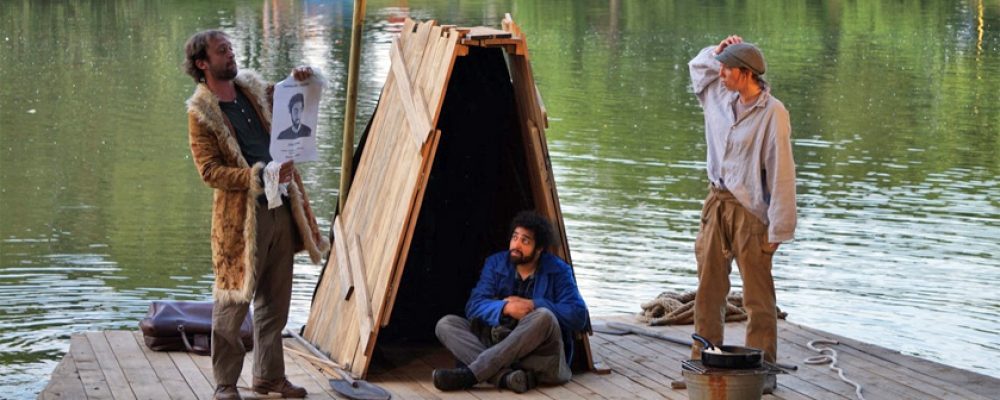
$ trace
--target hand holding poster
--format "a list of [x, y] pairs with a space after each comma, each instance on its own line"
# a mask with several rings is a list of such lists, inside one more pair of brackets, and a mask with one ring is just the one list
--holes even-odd
[[271, 156], [275, 162], [282, 163], [289, 160], [293, 160], [297, 163], [318, 160], [316, 139], [319, 103], [325, 83], [319, 76], [314, 75], [308, 79], [301, 81], [291, 77], [275, 84], [273, 102], [270, 150]]

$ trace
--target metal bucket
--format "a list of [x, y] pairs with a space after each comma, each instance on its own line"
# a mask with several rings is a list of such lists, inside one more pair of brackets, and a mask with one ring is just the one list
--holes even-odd
[[766, 374], [699, 374], [682, 369], [682, 374], [685, 379], [689, 400], [757, 400], [761, 399]]

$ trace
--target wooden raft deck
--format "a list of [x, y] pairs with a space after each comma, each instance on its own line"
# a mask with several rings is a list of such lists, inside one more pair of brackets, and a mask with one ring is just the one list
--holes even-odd
[[[839, 363], [848, 377], [862, 384], [866, 399], [995, 399], [1000, 390], [1000, 379], [943, 365], [791, 323], [779, 321], [779, 362], [798, 365], [798, 372], [780, 376], [778, 390], [764, 399], [854, 399], [853, 387], [839, 380], [826, 365], [806, 365], [801, 360], [817, 354], [805, 346], [810, 340], [825, 338], [838, 340]], [[179, 352], [166, 353], [150, 351], [143, 343], [141, 333], [128, 331], [83, 332], [72, 335], [70, 350], [54, 371], [40, 398], [109, 399], [211, 399], [214, 386], [209, 357]], [[681, 379], [680, 362], [687, 357], [689, 350], [683, 346], [643, 336], [595, 333], [591, 338], [595, 356], [614, 372], [607, 375], [577, 373], [567, 385], [540, 388], [516, 397], [527, 399], [686, 399], [686, 390], [671, 390], [670, 381]], [[515, 397], [512, 392], [501, 392], [483, 385], [468, 391], [445, 393], [435, 390], [429, 378], [434, 367], [453, 367], [454, 359], [440, 347], [406, 348], [379, 348], [368, 379], [390, 391], [395, 399], [494, 399]], [[326, 382], [330, 380], [304, 359], [286, 352], [286, 372], [290, 380], [307, 388], [310, 399], [339, 398]], [[642, 327], [678, 338], [689, 338], [692, 326]], [[248, 356], [239, 385], [244, 398], [261, 398], [245, 388], [249, 386], [252, 361]], [[726, 337], [743, 338], [744, 323], [729, 323]], [[630, 315], [594, 319], [595, 324], [609, 321], [632, 322]], [[286, 339], [286, 345], [298, 347], [294, 340]], [[740, 344], [742, 339], [729, 341]]]

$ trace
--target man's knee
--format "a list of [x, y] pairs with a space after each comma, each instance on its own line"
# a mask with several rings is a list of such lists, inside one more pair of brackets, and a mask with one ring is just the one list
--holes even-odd
[[532, 325], [536, 325], [540, 328], [548, 330], [553, 330], [557, 332], [559, 331], [559, 323], [557, 318], [553, 312], [546, 308], [537, 308], [526, 316], [524, 320], [530, 320]]
[[553, 322], [558, 323], [557, 317], [555, 315], [550, 309], [546, 308], [538, 308], [534, 310], [533, 314], [536, 314], [538, 318], [542, 318], [548, 322]]
[[439, 340], [448, 336], [457, 329], [461, 329], [465, 323], [465, 319], [456, 315], [446, 315], [437, 322], [435, 329], [435, 333]]

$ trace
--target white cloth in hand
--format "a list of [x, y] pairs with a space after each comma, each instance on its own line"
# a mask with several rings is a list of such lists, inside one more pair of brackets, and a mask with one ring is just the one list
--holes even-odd
[[282, 205], [281, 195], [288, 195], [287, 187], [289, 183], [280, 183], [280, 172], [281, 164], [271, 160], [264, 169], [263, 177], [265, 194], [268, 202], [268, 209], [273, 209]]

